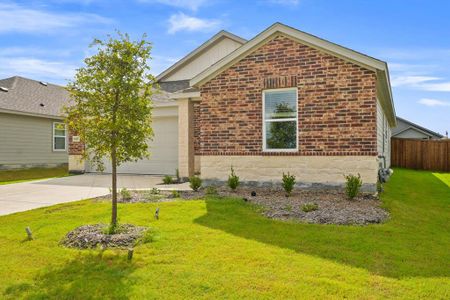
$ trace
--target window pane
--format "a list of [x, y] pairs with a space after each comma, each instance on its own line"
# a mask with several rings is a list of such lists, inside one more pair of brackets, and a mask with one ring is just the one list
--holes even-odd
[[57, 136], [65, 136], [65, 131], [63, 130], [57, 130], [55, 129], [54, 135]]
[[295, 90], [289, 90], [285, 91], [275, 91], [265, 92], [265, 118], [268, 119], [297, 118], [296, 108], [296, 104], [297, 100]]
[[297, 125], [296, 121], [288, 121], [278, 122], [266, 122], [266, 149], [296, 149], [297, 143], [296, 137]]
[[54, 135], [57, 136], [65, 136], [66, 132], [65, 134], [65, 124], [63, 123], [54, 123]]
[[65, 138], [63, 137], [55, 137], [54, 140], [54, 149], [57, 150], [65, 150]]

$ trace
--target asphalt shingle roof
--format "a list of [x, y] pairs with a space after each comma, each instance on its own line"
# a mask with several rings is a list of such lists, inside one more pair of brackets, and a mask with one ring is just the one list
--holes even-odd
[[176, 81], [162, 81], [158, 82], [159, 85], [161, 90], [167, 92], [171, 93], [175, 92], [189, 88], [189, 80], [180, 80]]
[[0, 80], [0, 87], [6, 88], [9, 90], [7, 91], [0, 90], [0, 109], [47, 116], [54, 116], [58, 117], [62, 116], [62, 110], [63, 106], [69, 103], [69, 94], [64, 87], [48, 83], [45, 85], [37, 81], [17, 76]]
[[[12, 113], [16, 112], [53, 117], [63, 117], [62, 108], [70, 103], [69, 93], [63, 86], [47, 83], [45, 85], [38, 81], [17, 76], [12, 77], [0, 80], [0, 88], [6, 88], [7, 92], [0, 89], [0, 109], [7, 110]], [[164, 104], [176, 102], [169, 97], [170, 93], [174, 91], [180, 90], [189, 86], [189, 81], [178, 81], [174, 82], [169, 82], [162, 84], [161, 91], [153, 95], [153, 100], [155, 104]]]

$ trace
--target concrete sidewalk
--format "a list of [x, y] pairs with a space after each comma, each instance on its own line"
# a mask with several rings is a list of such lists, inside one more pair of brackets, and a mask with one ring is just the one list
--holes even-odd
[[[42, 180], [12, 184], [4, 185], [0, 186], [0, 215], [4, 215], [57, 204], [81, 200], [105, 195], [110, 193], [111, 181], [111, 175], [107, 174], [85, 174], [83, 175], [71, 176], [60, 178]], [[169, 186], [159, 185], [162, 181], [162, 176], [142, 175], [118, 175], [118, 187], [132, 189], [150, 189], [154, 187], [161, 189], [186, 189], [186, 184]]]

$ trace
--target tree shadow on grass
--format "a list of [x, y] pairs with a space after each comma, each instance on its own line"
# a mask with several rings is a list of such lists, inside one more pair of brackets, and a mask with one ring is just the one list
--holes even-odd
[[[435, 188], [434, 196], [440, 200], [432, 201], [419, 195], [416, 201], [403, 196], [404, 190], [398, 191], [400, 199], [391, 204], [395, 209], [395, 213], [391, 214], [391, 220], [385, 224], [362, 226], [343, 226], [304, 224], [270, 220], [262, 216], [255, 207], [240, 200], [206, 199], [207, 213], [194, 221], [198, 224], [230, 233], [237, 236], [296, 251], [296, 252], [316, 256], [352, 266], [365, 269], [374, 274], [395, 278], [414, 277], [450, 277], [450, 270], [447, 265], [450, 260], [448, 251], [449, 240], [445, 233], [448, 228], [448, 215], [444, 212], [449, 203], [445, 201], [450, 194], [442, 182], [428, 183], [428, 185]], [[435, 180], [431, 174], [423, 180]]]
[[4, 297], [12, 299], [127, 299], [134, 280], [132, 274], [135, 268], [132, 263], [128, 263], [123, 256], [102, 257], [98, 255], [88, 254], [80, 254], [74, 259], [61, 266], [42, 271], [31, 283], [21, 283], [10, 286], [4, 291]]

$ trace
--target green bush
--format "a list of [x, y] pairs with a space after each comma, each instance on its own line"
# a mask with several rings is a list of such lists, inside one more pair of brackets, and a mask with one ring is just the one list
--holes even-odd
[[283, 171], [282, 184], [284, 190], [285, 190], [287, 198], [288, 197], [290, 196], [296, 182], [296, 178], [295, 175], [291, 175], [290, 176], [289, 171], [286, 175]]
[[206, 186], [205, 194], [210, 196], [214, 196], [218, 195], [218, 193], [216, 187], [212, 186], [208, 186], [207, 188]]
[[350, 200], [354, 199], [359, 193], [360, 189], [362, 185], [362, 182], [360, 174], [357, 176], [351, 174], [349, 175], [344, 175], [346, 182], [345, 190], [346, 194]]
[[151, 194], [156, 194], [154, 195], [159, 194], [160, 194], [160, 190], [158, 188], [154, 187], [153, 189], [152, 187]]
[[180, 196], [181, 196], [179, 191], [175, 190], [173, 190], [172, 193], [172, 198], [180, 198]]
[[228, 178], [228, 186], [234, 191], [238, 187], [240, 182], [239, 183], [239, 178], [235, 173], [233, 167], [231, 167], [231, 173]]
[[120, 194], [122, 199], [124, 200], [128, 200], [132, 199], [132, 197], [131, 193], [128, 189], [124, 188], [120, 190]]
[[106, 227], [103, 230], [104, 234], [111, 235], [118, 233], [119, 229], [119, 222], [118, 222], [115, 224], [111, 223]]
[[172, 184], [173, 182], [173, 178], [169, 175], [165, 175], [163, 179], [163, 183], [166, 184]]
[[318, 205], [315, 203], [305, 203], [307, 204], [303, 204], [301, 209], [302, 209], [303, 212], [309, 212], [314, 211], [318, 209]]
[[199, 190], [202, 184], [202, 181], [200, 177], [193, 175], [195, 176], [193, 176], [189, 178], [190, 186], [193, 189], [191, 190], [197, 191]]

